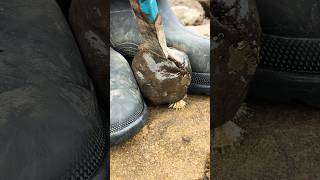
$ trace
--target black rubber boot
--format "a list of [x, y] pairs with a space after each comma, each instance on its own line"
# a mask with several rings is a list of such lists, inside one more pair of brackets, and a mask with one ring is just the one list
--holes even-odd
[[71, 0], [56, 0], [56, 1], [60, 7], [62, 11], [66, 18], [68, 18], [70, 5], [71, 5]]
[[125, 58], [120, 54], [114, 50], [110, 48], [110, 118], [110, 141], [111, 145], [120, 143], [128, 139], [141, 129], [145, 123], [147, 119], [147, 108], [143, 100], [137, 84], [133, 74], [129, 65]]
[[216, 128], [213, 147], [224, 151], [224, 147], [232, 147], [240, 141], [242, 130], [235, 124], [232, 121], [237, 115], [241, 111], [241, 107], [246, 97], [249, 84], [255, 72], [258, 62], [260, 32], [261, 34], [258, 14], [255, 0], [230, 1], [228, 0], [216, 0], [212, 3], [211, 10], [212, 15], [211, 24], [213, 28], [213, 32], [211, 37], [212, 43], [211, 57], [213, 62], [213, 82], [215, 86], [213, 89], [213, 120], [212, 127]]
[[[169, 5], [167, 0], [160, 0], [158, 4], [160, 14], [163, 20], [166, 39], [169, 46], [185, 52], [189, 57], [192, 69], [192, 81], [188, 92], [199, 94], [210, 94], [210, 43], [209, 38], [203, 37], [192, 32], [181, 25], [173, 13]], [[139, 32], [128, 0], [111, 0], [110, 23], [110, 41], [113, 48], [125, 56], [132, 57], [136, 54], [138, 45], [142, 43], [142, 37]]]
[[103, 0], [74, 0], [71, 4], [69, 16], [69, 21], [77, 41], [83, 57], [88, 72], [93, 81], [97, 94], [100, 104], [104, 110], [108, 110], [109, 102], [109, 70], [109, 46], [108, 48], [109, 34], [107, 24], [108, 15], [107, 10], [107, 3]]
[[[128, 62], [118, 53], [106, 45], [109, 39], [108, 34], [107, 19], [109, 14], [107, 12], [107, 2], [103, 0], [86, 0], [78, 1], [74, 1], [72, 1], [69, 15], [70, 23], [78, 41], [86, 65], [89, 73], [93, 80], [98, 93], [99, 100], [101, 105], [105, 111], [109, 111], [108, 105], [110, 105], [110, 129], [108, 133], [110, 133], [110, 145], [121, 143], [122, 142], [130, 137], [142, 127], [146, 118], [146, 108]], [[110, 103], [108, 98], [110, 92]], [[108, 87], [110, 83], [110, 91]], [[109, 73], [108, 69], [110, 69], [110, 75]]]
[[317, 0], [290, 0], [259, 0], [258, 5], [261, 21], [263, 35], [262, 36], [262, 44], [260, 62], [258, 69], [249, 94], [249, 100], [266, 100], [276, 102], [289, 102], [296, 101], [306, 103], [315, 106], [320, 107], [320, 22], [320, 2]]
[[[0, 5], [0, 38], [0, 134], [0, 180], [41, 180], [64, 179], [92, 179], [100, 167], [107, 151], [105, 130], [103, 129], [101, 117], [93, 86], [84, 66], [77, 46], [67, 23], [56, 2], [52, 0], [1, 0]], [[101, 174], [106, 173], [106, 168]]]

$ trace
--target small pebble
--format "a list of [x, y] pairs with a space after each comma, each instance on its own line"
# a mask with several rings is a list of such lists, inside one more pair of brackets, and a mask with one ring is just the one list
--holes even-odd
[[192, 139], [191, 137], [185, 136], [181, 138], [183, 139], [182, 140], [185, 142], [190, 143]]

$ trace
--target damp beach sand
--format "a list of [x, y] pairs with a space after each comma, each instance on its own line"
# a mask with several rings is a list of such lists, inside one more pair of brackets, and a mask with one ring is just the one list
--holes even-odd
[[236, 148], [236, 150], [227, 152], [223, 155], [219, 154], [212, 154], [215, 166], [211, 170], [214, 174], [213, 179], [219, 180], [224, 179], [232, 180], [263, 179], [281, 179], [285, 180], [306, 179], [315, 180], [320, 178], [320, 114], [319, 109], [315, 109], [310, 107], [299, 105], [262, 104], [261, 104], [251, 104], [250, 107], [254, 110], [254, 115], [250, 118], [246, 120], [242, 120], [238, 123], [246, 132], [241, 146]]
[[117, 180], [128, 179], [129, 176], [131, 180], [156, 179], [187, 179], [185, 180], [205, 179], [205, 173], [209, 174], [207, 168], [210, 150], [210, 97], [206, 96], [195, 96], [189, 95], [186, 100], [187, 106], [182, 110], [177, 111], [170, 109], [166, 106], [160, 106], [148, 107], [149, 115], [149, 119], [144, 128], [131, 139], [124, 143], [111, 148], [110, 159], [110, 178]]

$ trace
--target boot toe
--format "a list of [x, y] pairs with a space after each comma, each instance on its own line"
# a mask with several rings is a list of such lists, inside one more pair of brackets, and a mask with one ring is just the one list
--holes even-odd
[[133, 74], [129, 65], [123, 56], [117, 52], [112, 49], [110, 49], [110, 110], [110, 144], [117, 144], [126, 140], [132, 136], [140, 129], [141, 129], [145, 122], [147, 114], [146, 106], [143, 100], [137, 84]]

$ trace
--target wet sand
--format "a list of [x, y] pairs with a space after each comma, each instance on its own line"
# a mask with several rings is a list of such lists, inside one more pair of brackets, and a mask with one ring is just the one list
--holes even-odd
[[214, 168], [215, 175], [213, 179], [218, 180], [222, 179], [233, 180], [269, 180], [273, 179], [278, 180], [320, 180], [320, 110], [300, 105], [287, 105], [265, 104], [252, 104], [251, 107], [255, 113], [251, 119], [243, 120], [238, 123], [242, 128], [246, 130], [245, 138], [241, 145], [235, 151], [229, 152], [223, 155], [219, 154], [215, 154], [216, 164], [216, 168]]
[[110, 179], [115, 180], [129, 179], [135, 180], [170, 179], [178, 179], [189, 180], [204, 179], [209, 160], [210, 146], [210, 97], [206, 96], [190, 96], [186, 99], [187, 105], [185, 109], [178, 111], [170, 109], [166, 106], [156, 107], [148, 107], [149, 114], [149, 118], [148, 122], [142, 130], [127, 142], [111, 148], [110, 167]]

